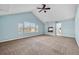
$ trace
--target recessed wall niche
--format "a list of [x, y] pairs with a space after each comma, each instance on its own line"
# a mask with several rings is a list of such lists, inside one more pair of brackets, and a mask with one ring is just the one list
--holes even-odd
[[53, 27], [48, 27], [48, 32], [53, 32]]

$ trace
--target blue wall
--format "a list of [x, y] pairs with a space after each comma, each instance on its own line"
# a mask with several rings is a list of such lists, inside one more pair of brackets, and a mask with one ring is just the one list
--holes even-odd
[[67, 20], [61, 21], [62, 25], [62, 32], [63, 36], [68, 37], [75, 37], [75, 20], [73, 19], [69, 19], [71, 20]]
[[[0, 41], [11, 39], [21, 37], [25, 37], [37, 35], [44, 34], [44, 30], [45, 28], [43, 23], [36, 17], [30, 12], [26, 13], [21, 13], [8, 15], [2, 16], [0, 16]], [[22, 32], [19, 36], [18, 33], [18, 23], [23, 23], [24, 21], [31, 22], [39, 25], [39, 32], [29, 33], [24, 33]], [[74, 33], [75, 29], [75, 23], [74, 19], [70, 19], [72, 20], [58, 21], [62, 23], [62, 30], [63, 36], [70, 37], [75, 37], [75, 35], [75, 31]], [[79, 20], [76, 20], [76, 23], [79, 24], [78, 22]], [[77, 40], [79, 37], [79, 36], [76, 36]], [[77, 33], [76, 34], [77, 35], [79, 35], [79, 33]], [[76, 31], [78, 32], [78, 30]], [[78, 29], [79, 29], [79, 28], [78, 27]]]
[[2, 20], [0, 20], [0, 37], [2, 40], [2, 22], [1, 24]]
[[[17, 38], [18, 36], [22, 37], [26, 36], [27, 38], [29, 36], [43, 34], [44, 33], [43, 28], [44, 28], [44, 24], [30, 12], [26, 13], [21, 13], [8, 15], [2, 16], [0, 16], [0, 41], [10, 39]], [[31, 22], [37, 24], [38, 24], [39, 28], [38, 32], [39, 31], [40, 32], [28, 33], [20, 33], [22, 34], [18, 35], [18, 23], [23, 23], [24, 21]]]
[[[74, 18], [72, 19], [59, 21], [56, 21], [63, 24], [61, 25], [62, 29], [61, 27], [62, 32], [62, 35], [60, 36], [69, 37], [75, 37], [75, 22]], [[47, 30], [49, 26], [51, 26], [55, 27], [55, 24], [56, 22], [49, 22], [45, 24], [46, 29], [45, 30], [45, 34], [52, 34], [55, 35], [55, 33], [49, 33], [48, 32], [48, 30]], [[53, 31], [55, 32], [55, 30]]]
[[77, 12], [75, 20], [75, 28], [76, 40], [79, 47], [79, 6], [78, 4]]

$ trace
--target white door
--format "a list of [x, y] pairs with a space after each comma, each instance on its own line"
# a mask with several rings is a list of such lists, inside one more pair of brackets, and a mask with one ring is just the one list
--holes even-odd
[[56, 23], [56, 34], [57, 36], [61, 36], [62, 34], [61, 25], [63, 24], [59, 23]]

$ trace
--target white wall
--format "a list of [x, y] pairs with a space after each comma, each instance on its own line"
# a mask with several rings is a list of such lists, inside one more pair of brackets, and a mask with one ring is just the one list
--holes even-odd
[[75, 34], [77, 35], [75, 35], [78, 46], [79, 46], [79, 6], [78, 4], [77, 12], [75, 20]]

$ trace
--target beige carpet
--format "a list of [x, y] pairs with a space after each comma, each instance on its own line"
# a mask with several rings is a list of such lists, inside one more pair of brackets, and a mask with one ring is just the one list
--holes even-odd
[[78, 48], [75, 40], [76, 39], [70, 38], [60, 37], [46, 36], [36, 36], [34, 37], [22, 39], [20, 39], [12, 41], [1, 43], [0, 44], [0, 54], [3, 55], [79, 55], [79, 46]]

